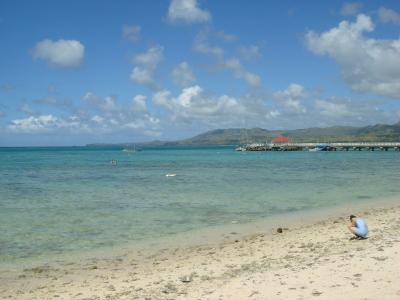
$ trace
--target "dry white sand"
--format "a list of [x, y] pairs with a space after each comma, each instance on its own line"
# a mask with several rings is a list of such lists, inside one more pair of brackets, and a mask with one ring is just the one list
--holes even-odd
[[225, 236], [222, 242], [198, 246], [163, 249], [151, 254], [144, 251], [134, 251], [104, 259], [96, 258], [75, 262], [40, 265], [32, 268], [11, 270], [4, 269], [0, 270], [0, 298], [7, 299], [207, 299], [400, 299], [400, 205], [392, 205], [392, 207], [367, 209], [357, 212], [368, 221], [371, 236], [365, 240], [350, 240], [351, 236], [346, 227], [347, 217], [339, 215], [311, 224], [301, 225], [283, 230], [283, 234], [273, 230], [261, 231], [246, 237], [239, 237], [234, 231]]

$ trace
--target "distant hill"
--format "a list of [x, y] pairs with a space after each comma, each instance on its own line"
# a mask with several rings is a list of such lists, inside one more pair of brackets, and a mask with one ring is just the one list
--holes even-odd
[[[258, 128], [247, 129], [243, 128], [219, 129], [206, 132], [184, 140], [176, 141], [156, 141], [140, 144], [145, 146], [188, 145], [233, 145], [253, 143], [261, 143], [270, 142], [275, 136], [282, 135], [289, 137], [292, 142], [377, 142], [400, 142], [400, 121], [398, 123], [391, 125], [380, 124], [362, 127], [340, 126], [336, 126], [324, 128], [313, 128], [290, 130], [269, 130]], [[124, 144], [115, 144], [111, 146], [125, 146], [133, 143], [126, 143]], [[106, 146], [106, 144], [91, 144], [90, 146]]]
[[294, 142], [326, 142], [375, 141], [400, 142], [400, 122], [393, 125], [389, 125], [379, 124], [371, 126], [362, 127], [338, 126], [323, 128], [313, 128], [290, 130], [268, 130], [260, 128], [246, 129], [241, 128], [225, 129], [219, 129], [206, 132], [188, 139], [182, 140], [175, 143], [187, 145], [190, 144], [216, 144], [241, 144], [261, 142], [270, 142], [275, 136], [282, 135], [289, 137]]

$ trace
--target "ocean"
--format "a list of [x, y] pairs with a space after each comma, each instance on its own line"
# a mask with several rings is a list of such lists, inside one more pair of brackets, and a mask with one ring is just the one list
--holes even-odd
[[[128, 245], [135, 242], [155, 240], [194, 230], [233, 223], [244, 224], [290, 212], [305, 212], [312, 209], [334, 207], [348, 203], [360, 203], [393, 197], [400, 195], [400, 153], [395, 151], [304, 152], [235, 152], [233, 146], [175, 147], [146, 148], [140, 152], [123, 152], [121, 148], [60, 147], [0, 148], [0, 263], [10, 263], [56, 256], [68, 253]], [[118, 164], [112, 165], [111, 160], [116, 160]], [[170, 172], [177, 175], [167, 177]]]

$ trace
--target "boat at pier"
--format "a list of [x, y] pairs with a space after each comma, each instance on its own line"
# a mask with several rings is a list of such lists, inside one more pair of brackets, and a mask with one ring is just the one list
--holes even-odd
[[331, 148], [328, 144], [316, 144], [314, 148], [310, 148], [309, 151], [311, 152], [328, 151], [332, 150], [332, 146]]
[[247, 151], [245, 146], [240, 146], [236, 148], [235, 147], [235, 151], [237, 151], [242, 152]]
[[269, 143], [255, 143], [246, 145], [246, 151], [309, 151], [313, 152], [326, 151], [373, 151], [377, 150], [384, 151], [396, 151], [400, 152], [400, 142], [343, 142], [321, 143], [317, 143], [307, 142], [303, 143], [285, 143], [281, 144]]

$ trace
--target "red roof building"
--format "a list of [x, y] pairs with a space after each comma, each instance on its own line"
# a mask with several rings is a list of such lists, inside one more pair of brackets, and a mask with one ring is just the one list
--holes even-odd
[[289, 142], [289, 138], [285, 136], [279, 135], [281, 136], [278, 136], [272, 139], [272, 143], [287, 143]]

